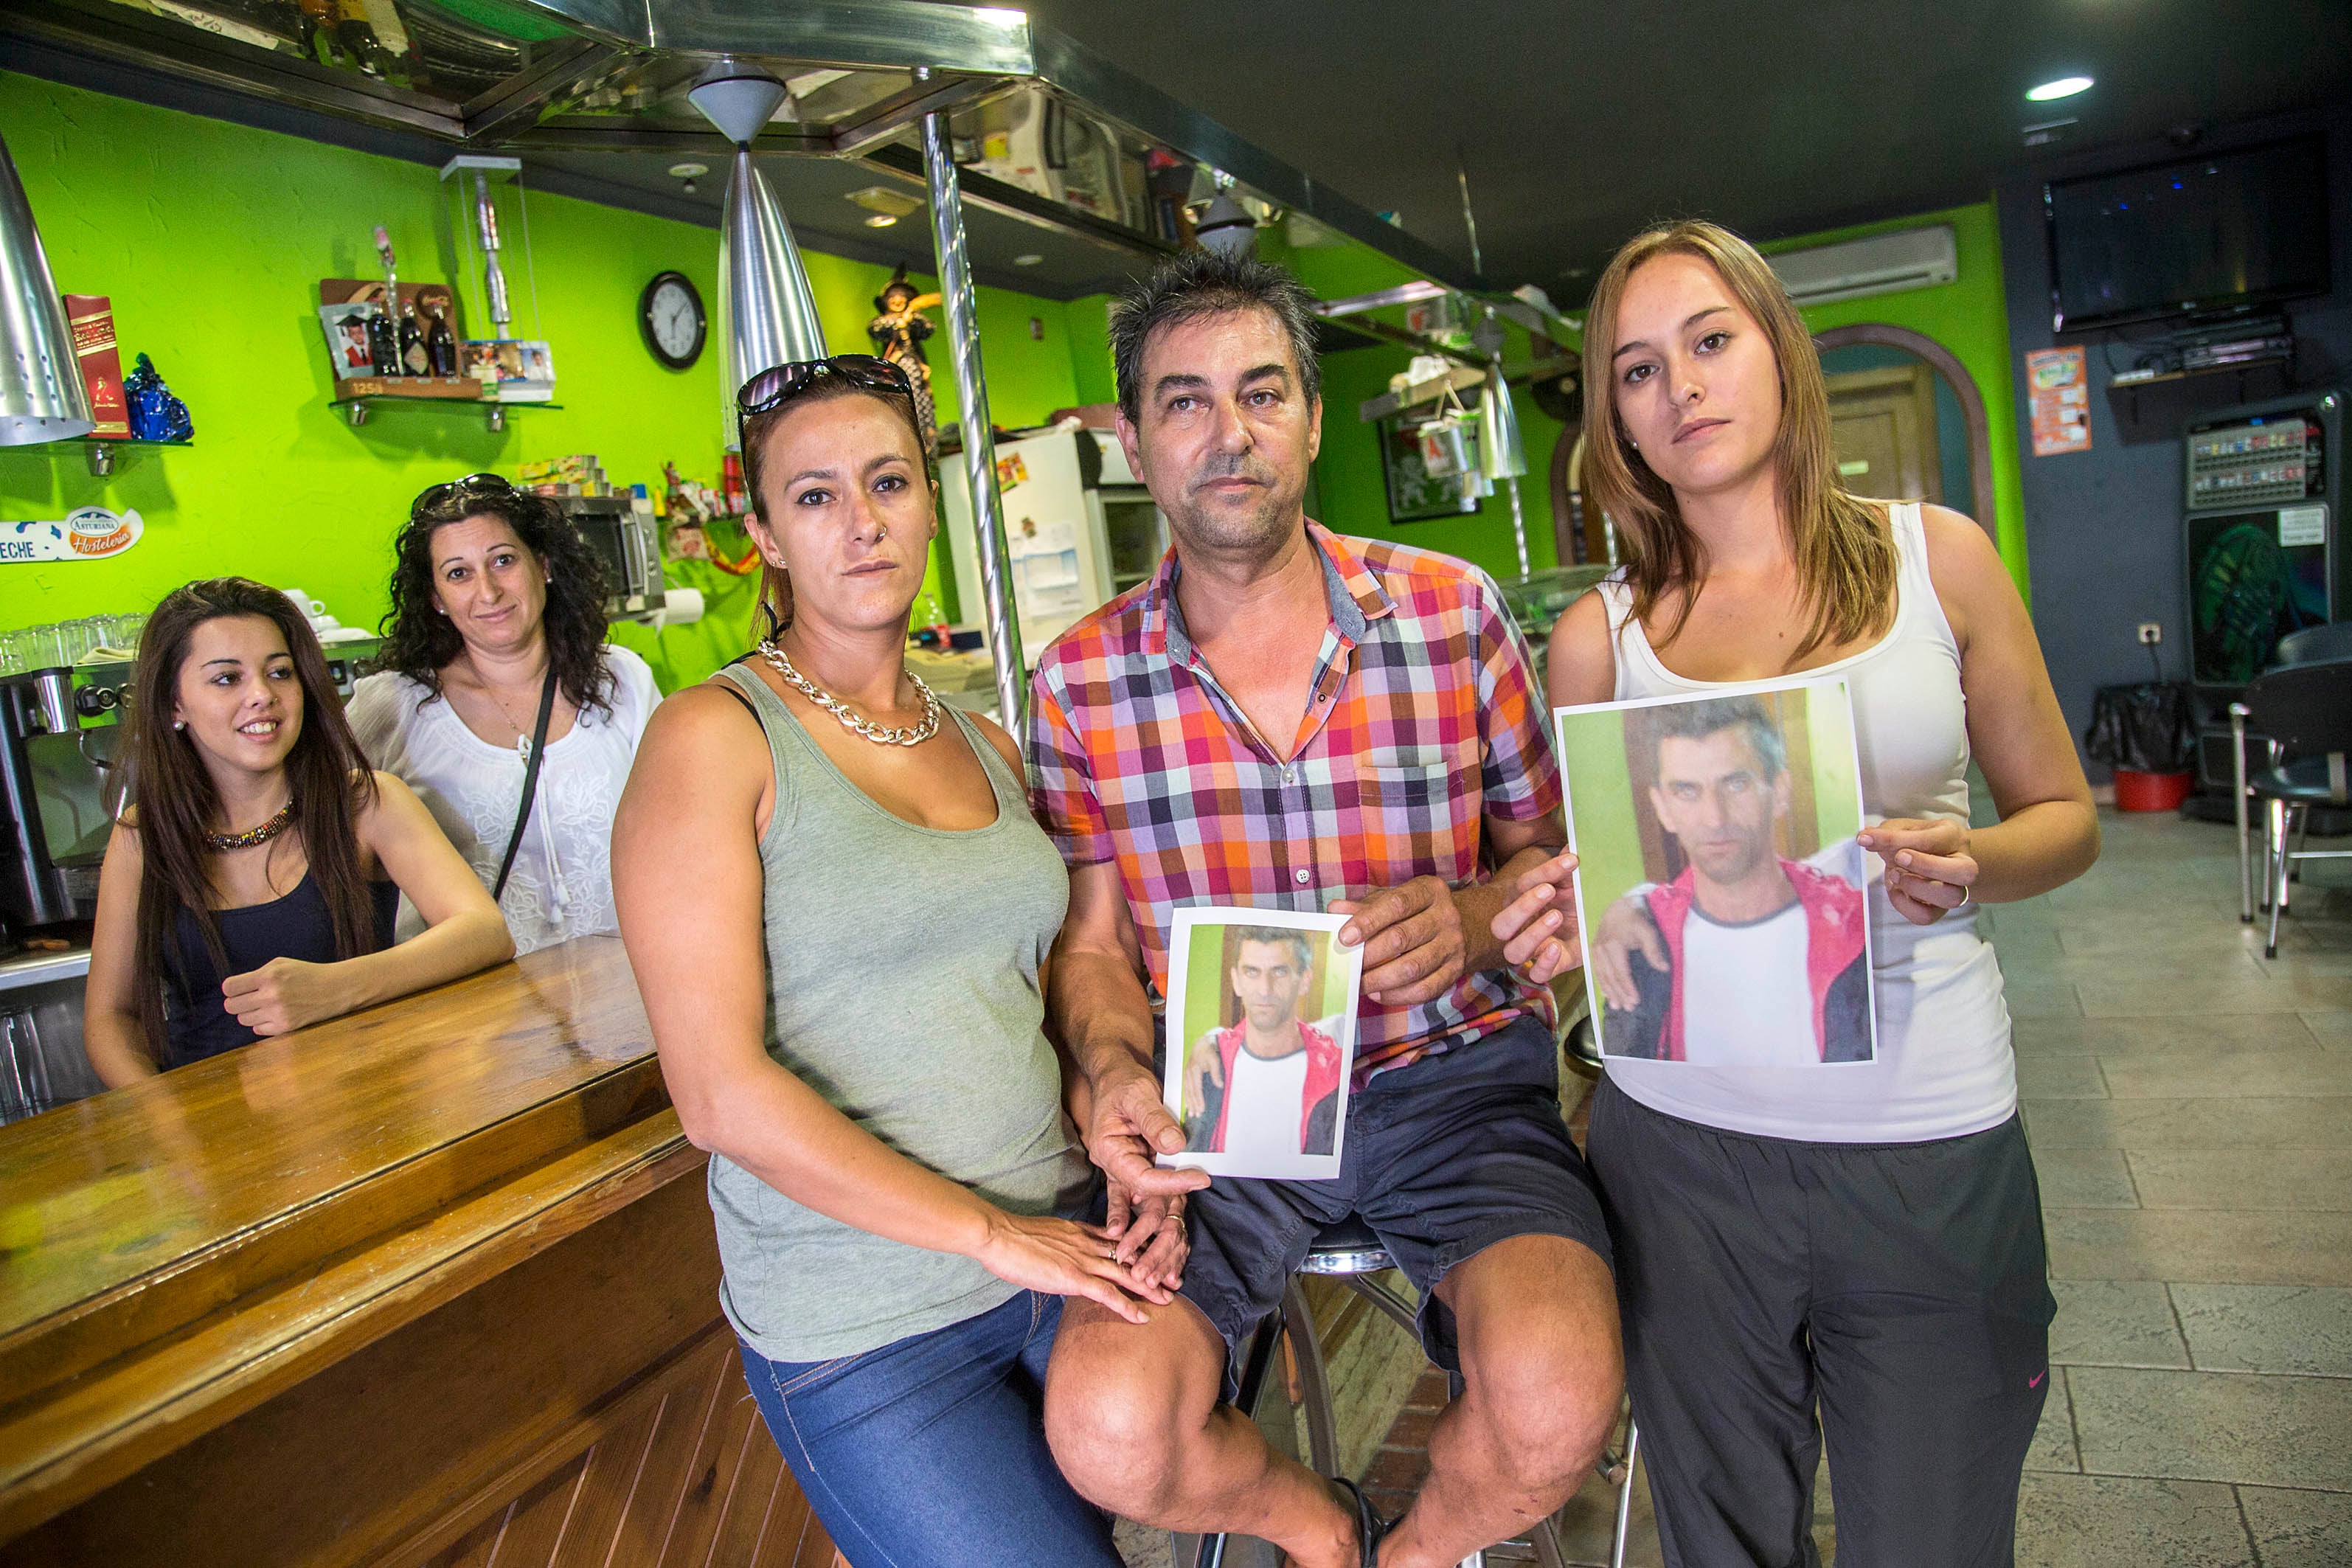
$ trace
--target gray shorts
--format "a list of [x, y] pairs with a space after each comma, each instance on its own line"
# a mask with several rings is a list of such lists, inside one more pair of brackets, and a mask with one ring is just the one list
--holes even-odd
[[1192, 1249], [1180, 1293], [1207, 1315], [1229, 1348], [1225, 1396], [1237, 1390], [1240, 1359], [1255, 1327], [1276, 1306], [1316, 1233], [1354, 1213], [1368, 1224], [1421, 1294], [1420, 1331], [1430, 1360], [1451, 1372], [1460, 1370], [1451, 1314], [1432, 1292], [1452, 1268], [1496, 1242], [1522, 1235], [1552, 1235], [1578, 1243], [1609, 1263], [1610, 1241], [1591, 1176], [1567, 1132], [1558, 1098], [1558, 1051], [1550, 1028], [1539, 1018], [1523, 1017], [1486, 1037], [1381, 1074], [1349, 1097], [1340, 1177], [1333, 1181], [1300, 1182], [1221, 1177], [1191, 1197], [1188, 1207]]

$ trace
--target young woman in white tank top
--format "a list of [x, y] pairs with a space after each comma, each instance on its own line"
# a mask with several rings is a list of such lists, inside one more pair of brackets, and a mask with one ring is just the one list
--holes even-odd
[[[1670, 1564], [1810, 1562], [1810, 1490], [1822, 1430], [1835, 1468], [1842, 1563], [2007, 1563], [2019, 1474], [2046, 1391], [2047, 1289], [2037, 1193], [2022, 1136], [2000, 967], [1975, 922], [1976, 905], [2030, 898], [2077, 877], [2097, 855], [2096, 816], [2021, 597], [1982, 529], [1942, 507], [1856, 500], [1838, 484], [1820, 363], [1793, 304], [1750, 246], [1712, 225], [1683, 222], [1636, 237], [1602, 277], [1587, 319], [1586, 384], [1596, 391], [1586, 435], [1585, 491], [1618, 525], [1627, 566], [1562, 616], [1549, 641], [1548, 689], [1554, 706], [1730, 690], [1795, 676], [1843, 676], [1853, 696], [1866, 826], [1878, 1053], [1870, 1064], [1775, 1069], [1612, 1058], [1593, 1110], [1591, 1153], [1617, 1234], [1631, 1387]], [[1563, 855], [1528, 877], [1494, 926], [1508, 957], [1542, 981], [1588, 956], [1604, 987], [1629, 983], [1625, 952], [1655, 937], [1624, 902], [1578, 933]], [[1973, 756], [1990, 788], [2000, 824], [1970, 827], [1967, 770]]]

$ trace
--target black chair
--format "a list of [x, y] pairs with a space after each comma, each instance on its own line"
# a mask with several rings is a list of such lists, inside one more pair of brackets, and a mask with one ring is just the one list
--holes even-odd
[[[1310, 1310], [1297, 1279], [1291, 1279], [1282, 1305], [1255, 1332], [1246, 1356], [1235, 1406], [1260, 1420], [1268, 1394], [1283, 1393], [1304, 1415], [1308, 1454], [1296, 1456], [1319, 1475], [1338, 1474], [1339, 1447], [1325, 1363]], [[1370, 1226], [1351, 1215], [1317, 1236], [1298, 1273], [1339, 1279], [1410, 1334], [1418, 1336], [1415, 1305], [1378, 1277], [1394, 1264]], [[1629, 1417], [1622, 1448], [1602, 1456], [1599, 1468], [1618, 1492], [1611, 1563], [1622, 1568], [1633, 1499], [1631, 1482], [1639, 1431]], [[1175, 1538], [1174, 1561], [1182, 1568], [1229, 1568], [1227, 1552], [1233, 1539], [1222, 1535]], [[1543, 1568], [1565, 1568], [1554, 1520], [1545, 1520], [1529, 1531], [1528, 1541]], [[1487, 1563], [1487, 1554], [1480, 1551], [1463, 1560], [1464, 1568]], [[1449, 1377], [1450, 1394], [1460, 1395], [1459, 1374]]]
[[2275, 647], [2273, 667], [2281, 667], [2352, 659], [2352, 620], [2329, 623], [2299, 630], [2280, 638]]
[[[2289, 903], [2289, 887], [2296, 864], [2316, 858], [2352, 858], [2352, 850], [2309, 851], [2299, 845], [2309, 805], [2352, 805], [2352, 789], [2347, 789], [2347, 753], [2352, 751], [2352, 658], [2280, 666], [2257, 678], [2231, 707], [2242, 858], [2246, 841], [2249, 798], [2262, 801], [2265, 806], [2263, 879], [2270, 915], [2265, 956], [2276, 957], [2280, 921]], [[2251, 729], [2268, 751], [2261, 768], [2250, 767], [2246, 742]], [[2251, 889], [2242, 889], [2242, 917], [2252, 919]]]

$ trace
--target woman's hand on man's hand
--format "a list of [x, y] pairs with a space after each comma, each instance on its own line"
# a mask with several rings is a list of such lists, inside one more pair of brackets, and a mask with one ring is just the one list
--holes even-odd
[[1168, 1288], [1140, 1277], [1136, 1266], [1117, 1260], [1118, 1243], [1101, 1227], [1048, 1216], [1031, 1217], [991, 1210], [984, 1241], [971, 1256], [993, 1275], [1015, 1286], [1059, 1296], [1086, 1298], [1139, 1326], [1149, 1321], [1141, 1302], [1165, 1305], [1174, 1299]]

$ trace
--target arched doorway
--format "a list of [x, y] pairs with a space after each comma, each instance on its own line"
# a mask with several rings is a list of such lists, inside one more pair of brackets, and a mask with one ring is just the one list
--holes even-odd
[[[1814, 337], [1832, 389], [1833, 417], [1841, 405], [1887, 410], [1886, 424], [1919, 445], [1925, 455], [1901, 458], [1910, 482], [1900, 487], [1969, 515], [1990, 536], [1998, 538], [1988, 420], [1983, 397], [1970, 373], [1948, 348], [1922, 332], [1885, 323], [1859, 323], [1825, 330]], [[1849, 473], [1855, 489], [1865, 494], [1885, 494], [1864, 474]], [[1916, 416], [1906, 405], [1917, 401]]]

